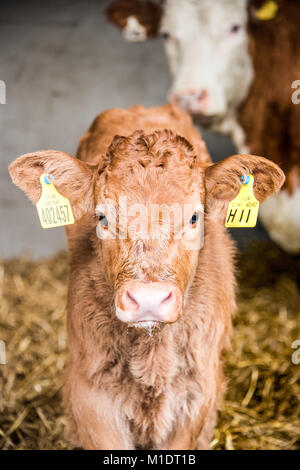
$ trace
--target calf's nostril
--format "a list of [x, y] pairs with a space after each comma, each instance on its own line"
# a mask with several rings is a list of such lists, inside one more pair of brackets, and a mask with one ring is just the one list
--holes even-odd
[[126, 296], [128, 301], [129, 299], [129, 302], [138, 307], [139, 307], [139, 305], [135, 298], [131, 295], [129, 291], [126, 291]]
[[171, 300], [172, 296], [172, 293], [171, 290], [161, 302], [161, 304], [167, 303], [167, 302]]

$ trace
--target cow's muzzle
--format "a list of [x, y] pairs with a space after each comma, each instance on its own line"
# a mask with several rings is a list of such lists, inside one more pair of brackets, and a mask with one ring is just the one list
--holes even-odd
[[204, 116], [208, 115], [209, 93], [207, 90], [187, 90], [179, 92], [173, 93], [170, 96], [170, 102], [176, 104], [180, 107], [185, 110], [189, 113], [193, 115], [204, 115]]

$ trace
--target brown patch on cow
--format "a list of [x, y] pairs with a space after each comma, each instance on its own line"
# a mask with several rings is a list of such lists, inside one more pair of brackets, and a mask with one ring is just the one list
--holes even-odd
[[297, 187], [299, 176], [295, 177], [289, 175], [300, 175], [300, 134], [299, 130], [300, 116], [300, 106], [292, 103], [292, 93], [296, 90], [292, 88], [292, 83], [300, 78], [300, 9], [298, 0], [276, 0], [279, 8], [276, 18], [271, 21], [259, 21], [252, 13], [264, 3], [262, 0], [251, 0], [249, 8], [249, 25], [250, 53], [254, 64], [255, 78], [249, 96], [240, 110], [239, 119], [246, 133], [246, 143], [254, 154], [267, 156], [280, 166], [287, 176], [285, 187], [290, 193]]
[[147, 37], [153, 37], [157, 35], [162, 13], [162, 9], [159, 4], [151, 1], [127, 0], [119, 0], [112, 3], [106, 10], [106, 14], [109, 21], [113, 23], [121, 29], [126, 28], [128, 17], [133, 15], [143, 27], [146, 29]]

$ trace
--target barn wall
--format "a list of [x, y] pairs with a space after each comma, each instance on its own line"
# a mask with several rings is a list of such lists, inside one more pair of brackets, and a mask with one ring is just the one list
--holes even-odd
[[[11, 184], [7, 170], [9, 164], [17, 155], [40, 149], [58, 149], [73, 153], [81, 135], [99, 112], [112, 107], [127, 107], [134, 104], [155, 105], [164, 103], [169, 85], [169, 77], [161, 40], [132, 44], [123, 41], [118, 30], [106, 22], [103, 11], [108, 2], [96, 0], [75, 0], [35, 1], [21, 2], [11, 1], [5, 6], [1, 2], [0, 13], [0, 79], [6, 83], [6, 104], [0, 104], [0, 225], [0, 257], [12, 257], [28, 251], [37, 256], [46, 256], [65, 246], [63, 229], [41, 230], [35, 210], [22, 192]], [[224, 158], [234, 151], [227, 138], [205, 134], [214, 159]], [[257, 236], [252, 231], [241, 235], [248, 237]]]

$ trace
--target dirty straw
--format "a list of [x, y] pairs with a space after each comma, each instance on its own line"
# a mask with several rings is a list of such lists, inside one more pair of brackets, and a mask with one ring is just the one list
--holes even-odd
[[[232, 351], [226, 355], [225, 373], [228, 379], [228, 391], [220, 413], [212, 444], [215, 449], [300, 449], [300, 366], [292, 362], [292, 343], [300, 337], [299, 293], [296, 286], [296, 270], [295, 259], [285, 254], [273, 245], [257, 244], [239, 258], [239, 277], [238, 312], [234, 321], [235, 325]], [[68, 256], [64, 253], [47, 260], [37, 262], [26, 258], [0, 263], [0, 340], [6, 342], [6, 365], [0, 365], [0, 449], [63, 449], [71, 447], [64, 437], [65, 423], [60, 396], [63, 374], [67, 358], [66, 349], [65, 312], [68, 270]]]

